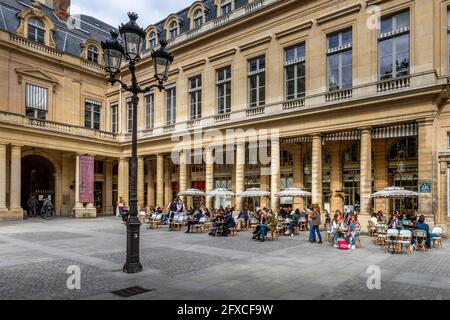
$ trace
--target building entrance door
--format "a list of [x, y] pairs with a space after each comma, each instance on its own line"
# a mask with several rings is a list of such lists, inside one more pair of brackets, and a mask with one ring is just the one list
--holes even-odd
[[344, 170], [343, 179], [344, 177], [344, 188], [345, 196], [344, 207], [347, 211], [352, 212], [359, 213], [360, 209], [360, 170]]
[[26, 211], [28, 208], [28, 201], [34, 194], [39, 201], [38, 214], [39, 213], [45, 198], [51, 197], [50, 198], [54, 206], [55, 205], [54, 176], [55, 171], [52, 163], [42, 156], [34, 155], [30, 156], [27, 156], [22, 159], [21, 190], [21, 205]]
[[96, 181], [95, 184], [94, 192], [95, 206], [97, 210], [97, 214], [99, 214], [103, 213], [103, 182]]

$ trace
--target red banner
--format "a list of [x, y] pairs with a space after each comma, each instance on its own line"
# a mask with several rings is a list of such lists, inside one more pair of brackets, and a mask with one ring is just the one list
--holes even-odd
[[95, 170], [94, 166], [95, 158], [91, 156], [80, 156], [80, 203], [94, 203], [94, 194]]

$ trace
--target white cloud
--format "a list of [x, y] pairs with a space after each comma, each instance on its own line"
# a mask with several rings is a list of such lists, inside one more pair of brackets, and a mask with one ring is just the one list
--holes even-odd
[[128, 20], [127, 13], [131, 11], [136, 12], [139, 16], [138, 24], [144, 28], [151, 24], [158, 22], [166, 18], [169, 14], [178, 12], [192, 4], [195, 0], [109, 0], [72, 0], [71, 14], [76, 14], [80, 13], [92, 16], [113, 26], [117, 26], [121, 23], [126, 23]]

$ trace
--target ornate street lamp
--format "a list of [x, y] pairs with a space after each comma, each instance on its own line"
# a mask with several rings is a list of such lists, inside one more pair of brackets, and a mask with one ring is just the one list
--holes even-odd
[[[157, 51], [152, 51], [152, 56], [155, 68], [155, 77], [158, 83], [141, 89], [136, 77], [136, 63], [141, 60], [141, 54], [145, 37], [145, 33], [143, 29], [138, 26], [136, 22], [138, 15], [134, 13], [128, 14], [130, 20], [127, 24], [119, 26], [119, 31], [124, 44], [120, 43], [117, 32], [111, 30], [111, 39], [101, 43], [105, 57], [106, 72], [109, 77], [108, 80], [111, 84], [120, 83], [122, 89], [133, 94], [132, 101], [133, 124], [132, 125], [132, 150], [130, 184], [130, 211], [129, 218], [127, 222], [127, 256], [123, 271], [127, 273], [137, 273], [142, 271], [139, 253], [140, 223], [138, 217], [137, 196], [137, 111], [139, 100], [138, 94], [150, 92], [154, 87], [161, 91], [165, 89], [163, 84], [166, 80], [167, 82], [169, 67], [173, 60], [173, 56], [167, 51], [165, 47], [167, 43], [163, 41], [160, 42], [161, 46]], [[131, 85], [126, 85], [116, 77], [120, 73], [121, 63], [123, 58], [128, 61], [128, 65], [131, 75]]]

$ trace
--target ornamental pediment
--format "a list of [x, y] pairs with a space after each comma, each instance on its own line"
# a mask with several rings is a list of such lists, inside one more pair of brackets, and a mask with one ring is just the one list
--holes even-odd
[[18, 76], [18, 81], [20, 85], [24, 76], [27, 77], [37, 79], [51, 84], [54, 86], [58, 84], [59, 82], [57, 79], [48, 73], [39, 69], [35, 68], [18, 68], [15, 70]]

